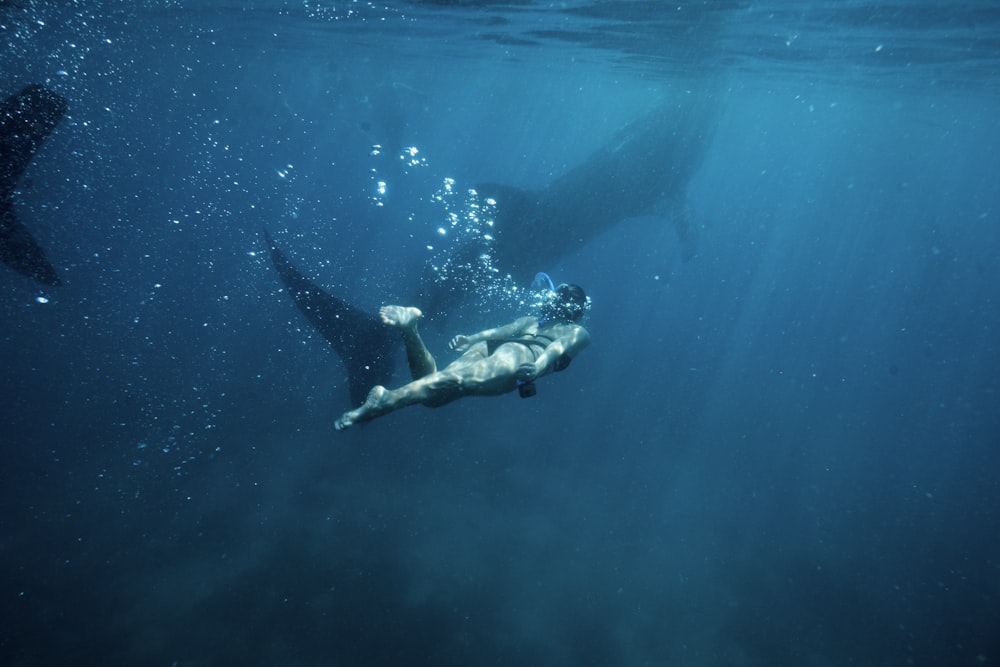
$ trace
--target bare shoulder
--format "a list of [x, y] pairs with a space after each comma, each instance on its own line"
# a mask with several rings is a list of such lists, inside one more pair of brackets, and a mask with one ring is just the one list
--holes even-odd
[[554, 332], [559, 339], [576, 348], [580, 349], [588, 344], [590, 340], [590, 334], [583, 326], [573, 323], [564, 323], [556, 326]]

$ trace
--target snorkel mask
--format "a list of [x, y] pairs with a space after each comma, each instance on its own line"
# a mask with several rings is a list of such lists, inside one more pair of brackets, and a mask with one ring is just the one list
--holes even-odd
[[544, 273], [537, 273], [531, 287], [540, 291], [540, 322], [557, 320], [562, 321], [577, 322], [583, 318], [590, 306], [590, 300], [581, 287], [577, 285], [563, 283], [555, 287], [550, 277]]

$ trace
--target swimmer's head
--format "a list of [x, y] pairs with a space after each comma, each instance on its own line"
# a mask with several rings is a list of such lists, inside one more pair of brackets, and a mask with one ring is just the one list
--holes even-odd
[[579, 285], [562, 283], [551, 292], [542, 305], [541, 320], [559, 320], [573, 322], [579, 322], [590, 308], [590, 300]]

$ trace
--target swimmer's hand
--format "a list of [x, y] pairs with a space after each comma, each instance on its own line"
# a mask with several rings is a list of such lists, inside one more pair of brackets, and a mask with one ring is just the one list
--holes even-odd
[[520, 382], [530, 382], [537, 378], [539, 374], [538, 370], [533, 362], [525, 363], [518, 367], [515, 373], [516, 380]]
[[466, 351], [470, 346], [471, 342], [468, 336], [462, 335], [457, 335], [449, 342], [448, 346], [451, 350], [462, 353]]

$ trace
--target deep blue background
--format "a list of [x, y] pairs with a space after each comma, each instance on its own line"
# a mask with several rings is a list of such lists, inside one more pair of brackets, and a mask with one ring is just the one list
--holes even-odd
[[[998, 327], [998, 18], [989, 5], [805, 3], [795, 13], [753, 4], [570, 4], [566, 10], [470, 3], [260, 3], [232, 9], [170, 1], [82, 7], [11, 1], [0, 6], [4, 96], [31, 82], [44, 82], [70, 98], [71, 112], [41, 150], [17, 197], [17, 214], [42, 242], [66, 286], [44, 290], [4, 268], [0, 580], [0, 662], [7, 665], [102, 664], [992, 665], [1000, 658]], [[512, 396], [404, 411], [340, 435], [331, 423], [348, 405], [343, 366], [282, 293], [259, 234], [266, 225], [309, 276], [366, 308], [413, 298], [443, 211], [428, 200], [448, 176], [464, 188], [485, 180], [539, 188], [577, 165], [644, 110], [685, 95], [704, 95], [721, 114], [684, 202], [699, 234], [697, 256], [683, 264], [673, 228], [654, 216], [630, 219], [544, 270], [588, 288], [593, 345], [563, 374], [545, 379], [530, 402]], [[431, 349], [508, 316], [498, 309], [431, 313], [424, 330]], [[428, 165], [401, 172], [392, 162], [403, 145], [418, 145]], [[375, 175], [390, 184], [383, 207], [373, 203]]]

